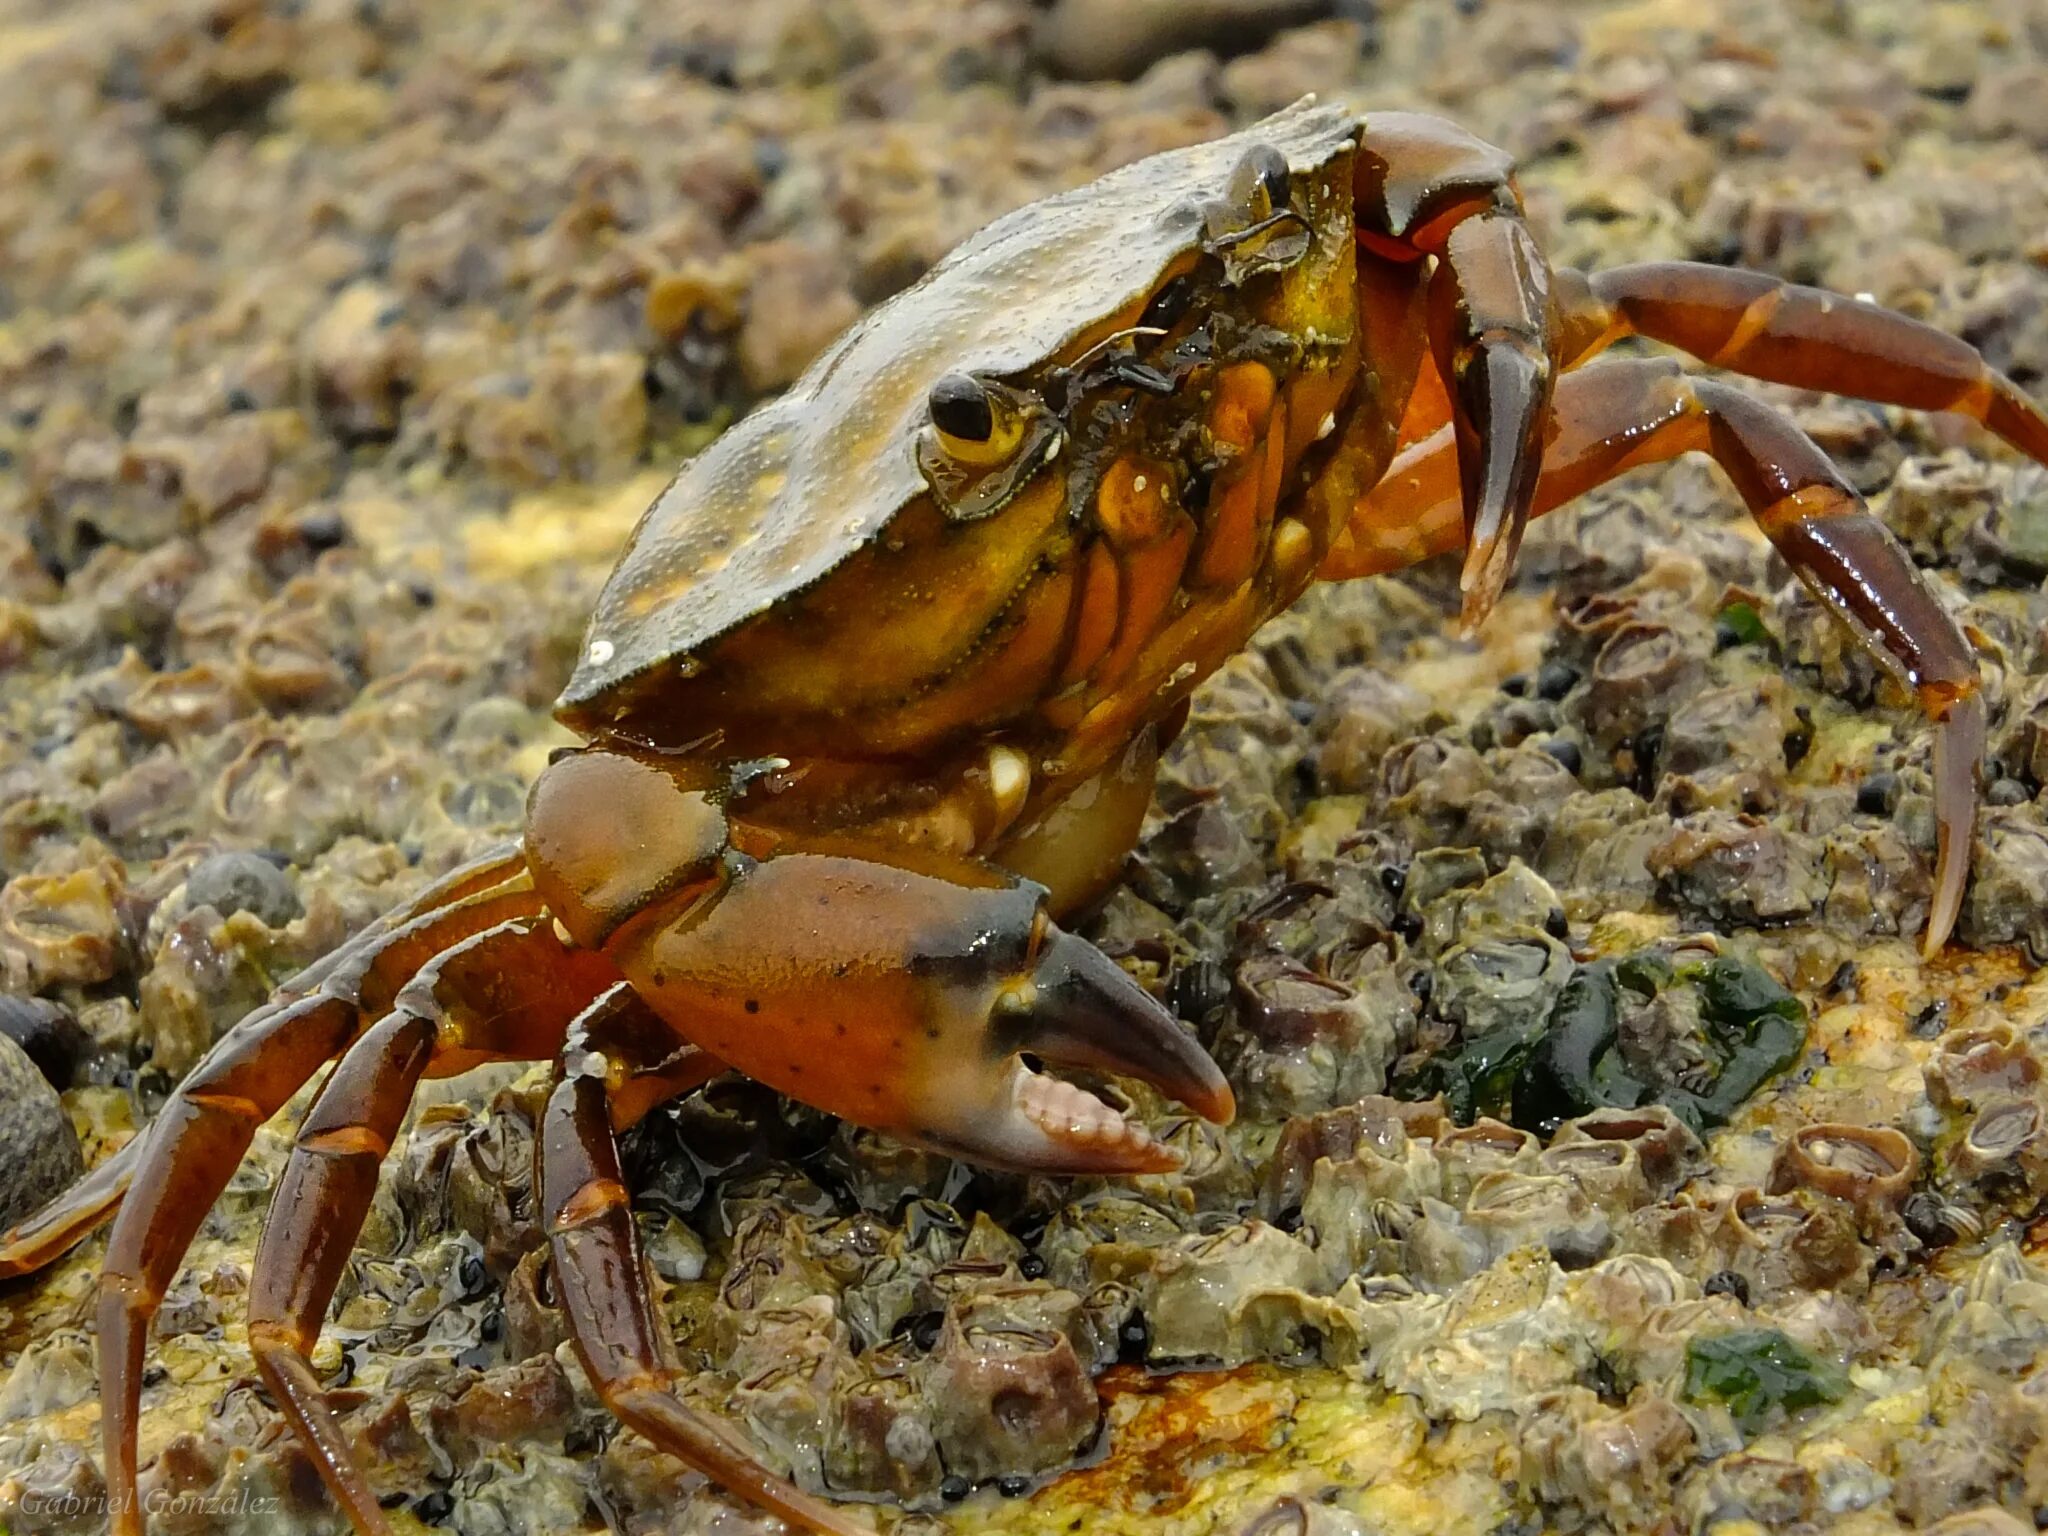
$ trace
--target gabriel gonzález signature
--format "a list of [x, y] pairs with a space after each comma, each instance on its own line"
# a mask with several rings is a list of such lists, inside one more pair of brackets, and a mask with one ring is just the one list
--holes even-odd
[[[282, 1506], [279, 1496], [241, 1488], [219, 1492], [157, 1488], [141, 1492], [136, 1500], [149, 1517], [221, 1518], [274, 1513]], [[9, 1488], [0, 1483], [0, 1531], [6, 1528], [5, 1515], [10, 1509], [21, 1516], [65, 1520], [112, 1516], [114, 1504], [103, 1489], [89, 1491]]]

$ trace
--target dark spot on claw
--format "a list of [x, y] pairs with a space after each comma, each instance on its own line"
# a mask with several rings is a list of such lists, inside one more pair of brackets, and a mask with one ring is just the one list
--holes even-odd
[[1709, 1296], [1722, 1294], [1731, 1295], [1741, 1306], [1748, 1307], [1750, 1303], [1750, 1289], [1748, 1279], [1739, 1272], [1732, 1270], [1721, 1270], [1709, 1276], [1703, 1284], [1703, 1293]]
[[940, 1496], [948, 1503], [957, 1503], [965, 1499], [971, 1490], [971, 1486], [966, 1478], [957, 1474], [952, 1474], [943, 1479], [939, 1487]]
[[[754, 1014], [759, 1012], [760, 1004], [758, 999], [749, 998], [744, 1001], [744, 1008], [747, 1013]], [[843, 1034], [843, 1025], [841, 1030]]]

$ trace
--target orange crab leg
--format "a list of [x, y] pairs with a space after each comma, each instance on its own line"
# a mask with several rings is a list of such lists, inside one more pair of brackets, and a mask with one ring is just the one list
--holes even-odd
[[1973, 346], [1942, 331], [1879, 306], [1759, 273], [1688, 262], [1633, 264], [1589, 275], [1570, 270], [1557, 275], [1566, 356], [1581, 360], [1623, 336], [1636, 335], [1672, 345], [1704, 361], [1753, 378], [1923, 410], [1960, 412], [2035, 460], [2048, 465], [2048, 417], [2009, 379], [1991, 367]]
[[747, 1446], [726, 1427], [688, 1407], [677, 1394], [674, 1374], [662, 1363], [665, 1335], [648, 1293], [642, 1256], [620, 1165], [611, 1104], [611, 1081], [631, 1070], [615, 1036], [635, 1029], [621, 1020], [640, 1007], [622, 987], [597, 1000], [572, 1026], [559, 1056], [536, 1147], [536, 1178], [557, 1284], [577, 1354], [600, 1397], [618, 1419], [735, 1493], [819, 1536], [867, 1536], [861, 1528], [761, 1466]]
[[1528, 517], [1541, 457], [1540, 438], [1559, 367], [1552, 330], [1549, 266], [1525, 220], [1507, 154], [1441, 119], [1408, 113], [1371, 114], [1358, 160], [1354, 211], [1363, 250], [1386, 260], [1437, 258], [1427, 300], [1430, 355], [1448, 400], [1458, 451], [1467, 554], [1461, 580], [1466, 628], [1476, 627], [1495, 604], [1509, 577]]
[[180, 1086], [151, 1127], [148, 1148], [112, 1229], [100, 1282], [98, 1325], [103, 1438], [115, 1536], [142, 1536], [142, 1510], [136, 1499], [136, 1443], [141, 1379], [149, 1325], [198, 1228], [244, 1155], [257, 1128], [355, 1036], [359, 1018], [383, 1013], [406, 978], [440, 949], [488, 926], [538, 911], [538, 899], [528, 882], [516, 878], [353, 942], [320, 967], [312, 992], [286, 991], [229, 1030]]
[[[115, 1214], [150, 1149], [146, 1132], [135, 1137], [52, 1202], [0, 1236], [0, 1279], [33, 1272], [60, 1256]], [[446, 876], [296, 977], [290, 992], [302, 996], [316, 989], [324, 978], [346, 967], [392, 930], [408, 920], [499, 883], [524, 868], [517, 844], [498, 849]]]
[[375, 1193], [379, 1169], [423, 1074], [451, 1075], [487, 1060], [542, 1060], [555, 1052], [573, 1015], [617, 978], [599, 956], [565, 949], [546, 922], [522, 916], [486, 929], [435, 955], [399, 992], [391, 1012], [353, 1044], [337, 1064], [302, 1123], [257, 1250], [250, 1293], [249, 1340], [259, 1371], [302, 1438], [339, 1506], [364, 1536], [386, 1536], [390, 1528], [325, 1403], [308, 1355]]
[[[1560, 385], [1532, 513], [1538, 516], [1637, 466], [1702, 451], [1717, 461], [1788, 565], [1908, 685], [1934, 723], [1938, 864], [1924, 946], [1930, 956], [1945, 942], [1961, 904], [1986, 722], [1974, 656], [1967, 640], [1900, 547], [1814, 443], [1782, 414], [1717, 381], [1687, 377], [1670, 361], [1611, 362], [1567, 375]], [[1334, 579], [1381, 573], [1459, 546], [1456, 445], [1447, 429], [1405, 451], [1363, 503], [1321, 572]]]

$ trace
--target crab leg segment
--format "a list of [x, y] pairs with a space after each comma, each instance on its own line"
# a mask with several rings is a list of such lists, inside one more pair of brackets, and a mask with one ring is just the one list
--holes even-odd
[[148, 1327], [200, 1224], [245, 1154], [257, 1128], [355, 1036], [359, 1018], [383, 1013], [407, 977], [445, 946], [512, 917], [536, 913], [539, 903], [530, 885], [515, 878], [388, 929], [381, 927], [357, 938], [310, 974], [311, 992], [288, 991], [232, 1028], [182, 1083], [150, 1129], [148, 1146], [111, 1232], [100, 1284], [98, 1323], [103, 1438], [115, 1536], [140, 1536], [143, 1516], [135, 1497], [137, 1416]]
[[575, 941], [599, 949], [677, 1032], [754, 1079], [866, 1127], [998, 1166], [1045, 1172], [1139, 1172], [1175, 1167], [1177, 1157], [1092, 1094], [1026, 1067], [1026, 1051], [1052, 1064], [1106, 1069], [1141, 1078], [1210, 1118], [1227, 1119], [1235, 1107], [1221, 1072], [1172, 1016], [1084, 941], [1060, 932], [1044, 913], [1042, 889], [970, 861], [894, 848], [816, 841], [786, 852], [727, 811], [701, 784], [662, 765], [599, 749], [559, 759], [538, 780], [528, 810], [536, 882]]
[[1552, 334], [1549, 266], [1525, 221], [1506, 154], [1441, 119], [1405, 113], [1372, 114], [1359, 156], [1355, 203], [1360, 246], [1387, 260], [1437, 258], [1428, 286], [1428, 325], [1432, 360], [1447, 387], [1458, 451], [1467, 558], [1461, 578], [1465, 626], [1474, 629], [1495, 604], [1510, 575], [1528, 517], [1541, 457], [1540, 437], [1558, 368]]
[[545, 1059], [554, 1053], [576, 1011], [616, 980], [601, 958], [584, 951], [566, 951], [545, 921], [523, 916], [484, 930], [435, 956], [400, 991], [389, 1013], [350, 1047], [329, 1077], [300, 1128], [259, 1244], [251, 1286], [249, 1336], [258, 1369], [298, 1431], [334, 1497], [360, 1533], [381, 1536], [390, 1529], [326, 1404], [308, 1358], [327, 1308], [376, 1192], [378, 1172], [423, 1074], [450, 1075], [485, 1061]]
[[666, 1335], [655, 1314], [619, 1159], [611, 1106], [612, 1082], [633, 1076], [620, 1039], [639, 1005], [623, 987], [601, 998], [575, 1022], [559, 1057], [536, 1148], [536, 1179], [558, 1287], [575, 1349], [598, 1393], [617, 1418], [728, 1489], [819, 1536], [867, 1536], [860, 1528], [761, 1466], [743, 1442], [724, 1426], [688, 1407], [677, 1394], [674, 1374], [663, 1364]]
[[[1967, 870], [1978, 774], [1984, 751], [1985, 715], [1973, 653], [1965, 637], [1897, 543], [1811, 440], [1783, 415], [1722, 383], [1686, 377], [1669, 361], [1606, 362], [1562, 380], [1532, 510], [1539, 516], [1632, 468], [1698, 450], [1718, 462], [1787, 564], [1913, 692], [1935, 726], [1934, 776], [1938, 842], [1936, 876], [1924, 946], [1930, 956], [1944, 944], [1959, 910]], [[1451, 434], [1445, 430], [1405, 451], [1360, 508], [1321, 573], [1336, 578], [1385, 572], [1458, 546], [1457, 460]]]
[[[35, 1271], [54, 1260], [114, 1215], [150, 1151], [150, 1136], [142, 1133], [56, 1199], [0, 1237], [0, 1279]], [[524, 868], [516, 844], [458, 869], [300, 975], [289, 990], [292, 996], [304, 996], [321, 987], [324, 979], [358, 963], [393, 930], [428, 912], [500, 883]], [[269, 1016], [283, 1028], [283, 1015], [272, 1012]]]
[[1960, 412], [2035, 460], [2048, 465], [2048, 417], [2009, 379], [1990, 367], [1974, 347], [1935, 328], [1872, 304], [1753, 272], [1685, 262], [1633, 264], [1598, 273], [1560, 272], [1557, 279], [1567, 358], [1581, 359], [1626, 335], [1638, 335], [1672, 345], [1702, 360], [1746, 376], [1922, 410]]

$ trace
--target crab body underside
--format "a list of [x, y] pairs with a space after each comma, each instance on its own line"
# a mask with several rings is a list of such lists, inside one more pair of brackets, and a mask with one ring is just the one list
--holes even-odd
[[1093, 1094], [1022, 1061], [1131, 1074], [1214, 1121], [1233, 1114], [1231, 1087], [1192, 1036], [1118, 967], [1055, 923], [1111, 884], [1148, 804], [1156, 761], [1195, 686], [1313, 581], [1379, 573], [1462, 548], [1466, 624], [1481, 622], [1509, 579], [1526, 521], [1633, 467], [1700, 450], [1718, 462], [1784, 559], [1912, 692], [1934, 723], [1939, 848], [1926, 944], [1944, 943], [1962, 894], [1985, 724], [1971, 647], [1896, 544], [1815, 446], [1781, 413], [1659, 361], [1591, 361], [1615, 338], [1638, 334], [1747, 376], [1965, 415], [2048, 464], [2048, 418], [1967, 345], [1895, 313], [1758, 275], [1684, 262], [1553, 272], [1527, 228], [1506, 156], [1441, 120], [1301, 104], [1229, 138], [1153, 158], [999, 220], [844, 336], [790, 391], [729, 430], [650, 507], [603, 595], [559, 712], [590, 744], [556, 759], [533, 787], [523, 842], [452, 875], [315, 966], [222, 1038], [136, 1143], [0, 1242], [0, 1276], [41, 1267], [112, 1216], [98, 1315], [107, 1482], [120, 1536], [139, 1536], [135, 1433], [148, 1326], [198, 1226], [263, 1122], [329, 1061], [338, 1061], [302, 1124], [255, 1261], [249, 1335], [258, 1366], [359, 1532], [388, 1531], [307, 1359], [417, 1081], [494, 1060], [553, 1060], [536, 1177], [565, 1315], [591, 1381], [618, 1417], [732, 1490], [820, 1533], [857, 1529], [678, 1398], [645, 1286], [616, 1137], [650, 1109], [730, 1068], [864, 1126], [993, 1165], [1056, 1173], [1135, 1173], [1173, 1167], [1175, 1154]]

